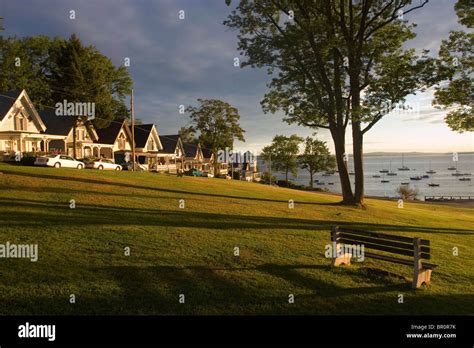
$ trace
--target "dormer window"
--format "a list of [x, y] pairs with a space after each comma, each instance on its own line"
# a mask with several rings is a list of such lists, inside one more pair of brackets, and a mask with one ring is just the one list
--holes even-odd
[[126, 142], [125, 136], [122, 132], [119, 136], [118, 142], [118, 146], [120, 150], [125, 150], [125, 146]]
[[20, 113], [16, 115], [14, 119], [14, 126], [16, 131], [26, 131], [27, 129], [27, 120], [25, 116], [21, 113]]
[[147, 150], [152, 151], [155, 149], [155, 145], [153, 139], [151, 139], [148, 141]]

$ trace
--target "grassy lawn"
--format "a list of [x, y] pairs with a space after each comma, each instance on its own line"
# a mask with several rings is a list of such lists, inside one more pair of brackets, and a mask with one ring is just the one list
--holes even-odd
[[[39, 261], [31, 262], [27, 259], [0, 259], [0, 315], [92, 314], [217, 314], [232, 315], [255, 314], [411, 314], [474, 314], [474, 209], [465, 207], [406, 202], [403, 209], [398, 209], [397, 202], [369, 199], [366, 210], [335, 205], [340, 197], [334, 195], [303, 192], [251, 183], [207, 178], [177, 177], [161, 174], [24, 167], [0, 163], [0, 233], [0, 243], [39, 243]], [[432, 284], [428, 289], [412, 291], [410, 285], [412, 275], [409, 267], [368, 259], [362, 264], [333, 268], [324, 256], [324, 247], [330, 240], [329, 227], [335, 224], [345, 225], [431, 240], [432, 262], [441, 266], [432, 274]], [[374, 269], [385, 270], [402, 277], [379, 275]], [[76, 304], [69, 304], [69, 294], [76, 294]], [[295, 304], [288, 304], [288, 294], [295, 294]], [[178, 294], [185, 294], [185, 305], [178, 302]], [[124, 256], [124, 247], [131, 247], [131, 256]], [[288, 209], [289, 199], [295, 200], [295, 209]], [[398, 304], [398, 294], [404, 294], [404, 304]], [[234, 247], [240, 247], [240, 257], [234, 256]], [[75, 199], [76, 208], [71, 210], [68, 203]], [[185, 209], [179, 208], [179, 199], [184, 199]], [[459, 256], [453, 256], [452, 248], [459, 248]]]

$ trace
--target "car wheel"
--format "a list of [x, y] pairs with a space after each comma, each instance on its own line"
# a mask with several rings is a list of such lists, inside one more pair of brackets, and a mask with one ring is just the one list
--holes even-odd
[[54, 165], [55, 168], [60, 168], [61, 166], [62, 165], [58, 162], [57, 161]]
[[103, 166], [101, 164], [98, 168], [98, 170], [103, 170]]
[[83, 165], [81, 164], [80, 163], [77, 167], [77, 169], [83, 169]]
[[118, 165], [115, 170], [118, 171], [122, 170], [121, 169], [120, 165], [119, 167]]

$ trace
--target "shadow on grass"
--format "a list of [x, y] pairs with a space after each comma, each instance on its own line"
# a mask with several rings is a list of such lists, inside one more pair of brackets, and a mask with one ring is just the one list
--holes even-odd
[[[12, 170], [7, 170], [5, 173], [19, 176], [32, 177], [44, 179], [68, 181], [77, 183], [77, 182], [89, 184], [97, 184], [102, 185], [115, 186], [130, 189], [136, 189], [170, 193], [184, 195], [189, 195], [206, 196], [220, 198], [238, 199], [245, 200], [268, 202], [275, 202], [288, 204], [288, 200], [278, 200], [262, 198], [227, 195], [204, 192], [194, 192], [190, 191], [160, 188], [148, 186], [144, 186], [127, 183], [121, 183], [83, 178], [78, 178], [70, 176], [49, 175], [34, 173], [28, 173]], [[311, 205], [315, 205], [336, 206], [340, 205], [340, 202], [297, 202], [298, 204]], [[346, 206], [349, 208], [358, 209], [357, 207]]]
[[69, 209], [69, 202], [56, 202], [6, 198], [0, 198], [0, 209], [4, 208], [9, 211], [0, 215], [0, 222], [6, 223], [10, 228], [15, 226], [22, 227], [44, 225], [84, 226], [117, 225], [124, 226], [131, 225], [199, 228], [223, 230], [248, 229], [282, 229], [315, 231], [316, 230], [328, 230], [328, 235], [332, 225], [349, 226], [366, 230], [387, 231], [394, 231], [404, 233], [412, 233], [416, 232], [425, 233], [467, 235], [474, 235], [474, 231], [465, 229], [440, 228], [417, 226], [406, 226], [371, 223], [347, 222], [336, 220], [324, 220], [244, 215], [220, 214], [182, 210], [164, 210], [144, 208], [128, 208], [104, 205], [82, 204], [76, 201], [76, 209]]
[[[167, 266], [145, 267], [125, 266], [103, 267], [94, 270], [95, 275], [116, 285], [112, 289], [92, 290], [87, 278], [82, 280], [82, 287], [75, 290], [77, 303], [71, 306], [68, 302], [69, 290], [61, 283], [61, 289], [56, 289], [54, 296], [34, 295], [17, 296], [9, 301], [0, 301], [0, 314], [22, 314], [45, 315], [52, 314], [139, 315], [276, 315], [317, 314], [321, 315], [380, 314], [391, 315], [398, 314], [419, 315], [448, 314], [459, 315], [472, 314], [473, 310], [474, 298], [473, 294], [443, 294], [409, 290], [409, 284], [394, 284], [378, 282], [372, 285], [353, 287], [344, 287], [337, 284], [345, 282], [327, 266], [321, 266], [268, 264], [251, 268], [221, 269], [226, 271], [253, 272], [247, 276], [231, 277], [217, 268], [199, 267], [179, 267]], [[400, 305], [397, 301], [398, 293], [404, 293], [407, 305]], [[288, 293], [295, 293], [295, 304], [288, 304]], [[266, 283], [269, 276], [284, 280], [274, 283]], [[185, 304], [179, 304], [179, 294], [185, 294]], [[254, 280], [259, 278], [261, 282], [256, 284]], [[54, 285], [47, 285], [54, 289]]]

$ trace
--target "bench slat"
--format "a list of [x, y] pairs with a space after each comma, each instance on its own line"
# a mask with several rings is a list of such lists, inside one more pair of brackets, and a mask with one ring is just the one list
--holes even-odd
[[[405, 265], [411, 266], [413, 265], [413, 261], [405, 259], [397, 258], [389, 256], [371, 253], [369, 252], [365, 252], [364, 255], [366, 257], [382, 260]], [[428, 263], [422, 263], [422, 267], [426, 269], [434, 269], [438, 267], [439, 266], [434, 264]]]
[[[364, 237], [353, 234], [346, 232], [338, 232], [336, 235], [337, 238], [341, 237], [344, 238], [351, 239], [359, 241], [386, 246], [389, 246], [401, 249], [413, 251], [413, 240], [410, 244], [392, 241], [364, 236]], [[420, 247], [421, 252], [430, 253], [430, 247], [424, 246]], [[332, 233], [331, 238], [332, 240]]]
[[[407, 250], [386, 246], [370, 243], [362, 242], [355, 239], [342, 238], [338, 238], [336, 242], [353, 245], [354, 244], [363, 244], [365, 248], [373, 249], [377, 250], [384, 251], [396, 254], [409, 256], [413, 257], [414, 255], [414, 251], [412, 250]], [[430, 254], [428, 253], [422, 253], [424, 252], [420, 253], [420, 257], [423, 259], [430, 259]]]
[[[345, 232], [357, 235], [367, 236], [369, 237], [378, 238], [409, 243], [413, 243], [413, 238], [406, 237], [402, 236], [390, 235], [373, 231], [359, 230], [350, 229], [342, 227], [337, 227], [337, 232]], [[431, 241], [427, 240], [421, 239], [421, 241], [420, 245], [425, 246], [429, 246]]]

